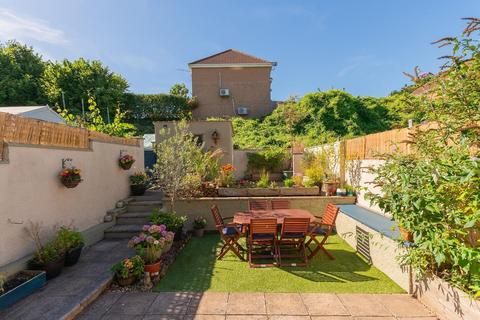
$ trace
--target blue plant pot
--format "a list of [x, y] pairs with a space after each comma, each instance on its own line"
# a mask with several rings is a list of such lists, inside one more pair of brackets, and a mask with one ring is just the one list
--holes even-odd
[[0, 296], [0, 310], [5, 309], [12, 305], [18, 301], [24, 298], [41, 288], [46, 282], [46, 271], [25, 270], [23, 271], [31, 274], [35, 274], [35, 276], [27, 281], [23, 283], [11, 290], [1, 295]]

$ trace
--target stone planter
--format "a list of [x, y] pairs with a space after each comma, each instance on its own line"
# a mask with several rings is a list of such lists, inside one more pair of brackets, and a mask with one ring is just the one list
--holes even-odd
[[248, 196], [247, 189], [249, 188], [226, 188], [220, 187], [222, 188], [218, 188], [218, 195], [222, 197], [244, 197]]
[[247, 188], [247, 192], [248, 196], [258, 197], [267, 196], [279, 196], [280, 194], [280, 188]]
[[415, 294], [420, 301], [432, 309], [433, 312], [437, 314], [440, 319], [447, 320], [468, 320], [479, 319], [480, 313], [480, 301], [474, 300], [467, 294], [461, 290], [452, 286], [445, 281], [435, 276], [420, 280], [416, 282]]
[[315, 186], [316, 187], [293, 187], [289, 188], [287, 187], [283, 187], [279, 188], [280, 190], [280, 195], [289, 196], [304, 196], [315, 195], [319, 195], [320, 189], [319, 191], [319, 187]]

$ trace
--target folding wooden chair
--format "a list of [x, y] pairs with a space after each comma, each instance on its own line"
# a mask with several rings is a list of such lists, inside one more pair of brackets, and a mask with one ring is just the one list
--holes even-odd
[[220, 214], [217, 205], [212, 205], [211, 210], [215, 222], [216, 228], [219, 232], [223, 245], [218, 256], [218, 260], [220, 260], [225, 256], [227, 252], [231, 251], [238, 257], [243, 261], [245, 260], [240, 251], [244, 252], [245, 250], [238, 242], [238, 241], [244, 233], [243, 233], [241, 225], [233, 224], [234, 223], [225, 224], [223, 219]]
[[[273, 218], [274, 219], [251, 219], [248, 237], [248, 258], [250, 267], [260, 267], [275, 266], [277, 262], [277, 258], [278, 254], [277, 249], [277, 219]], [[255, 263], [253, 259], [273, 259], [273, 263]], [[258, 249], [259, 253], [255, 253]]]
[[267, 200], [250, 200], [249, 203], [249, 209], [250, 211], [259, 210], [268, 210], [269, 208], [269, 201]]
[[[310, 218], [284, 218], [281, 231], [280, 237], [277, 242], [278, 248], [279, 266], [307, 266], [307, 258], [305, 246], [305, 241], [309, 230], [310, 222]], [[297, 258], [302, 261], [299, 263], [284, 263], [283, 258]]]
[[273, 199], [272, 201], [271, 199], [271, 204], [272, 210], [283, 209], [290, 209], [291, 207], [290, 201], [289, 200], [277, 199]]
[[[319, 221], [313, 223], [309, 232], [308, 235], [310, 238], [305, 244], [307, 249], [310, 253], [307, 258], [310, 260], [321, 250], [332, 260], [336, 259], [325, 249], [324, 245], [332, 232], [334, 228], [336, 219], [340, 209], [333, 204], [329, 203], [326, 208], [323, 217], [319, 218]], [[312, 242], [316, 245], [313, 250], [309, 247]], [[320, 236], [324, 237], [320, 241], [316, 238]]]

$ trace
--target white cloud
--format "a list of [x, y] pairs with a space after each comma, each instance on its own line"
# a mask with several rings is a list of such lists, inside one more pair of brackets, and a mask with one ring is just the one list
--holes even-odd
[[15, 39], [23, 42], [24, 41], [34, 40], [40, 42], [59, 45], [60, 44], [65, 44], [68, 42], [66, 39], [63, 31], [49, 26], [48, 22], [34, 18], [25, 16], [21, 16], [14, 12], [4, 8], [0, 8], [0, 40], [10, 40]]

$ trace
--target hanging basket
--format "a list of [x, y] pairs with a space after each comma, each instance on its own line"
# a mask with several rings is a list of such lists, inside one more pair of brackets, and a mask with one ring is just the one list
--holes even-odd
[[62, 179], [61, 181], [63, 185], [67, 188], [74, 188], [82, 181], [81, 179], [77, 180], [72, 180]]
[[124, 170], [129, 170], [132, 166], [135, 161], [136, 160], [131, 161], [126, 163], [122, 162], [119, 160], [119, 166]]

